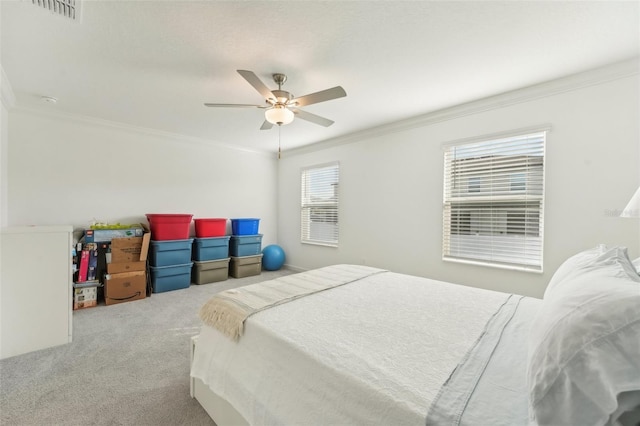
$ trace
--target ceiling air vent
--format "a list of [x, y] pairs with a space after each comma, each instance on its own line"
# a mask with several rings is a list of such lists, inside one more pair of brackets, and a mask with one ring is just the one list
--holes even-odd
[[33, 4], [60, 15], [74, 20], [79, 16], [79, 12], [80, 0], [32, 0]]

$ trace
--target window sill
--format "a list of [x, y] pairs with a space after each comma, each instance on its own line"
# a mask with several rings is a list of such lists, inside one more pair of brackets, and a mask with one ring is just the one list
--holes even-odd
[[302, 244], [314, 245], [318, 246], [333, 247], [337, 248], [338, 247], [338, 243], [334, 243], [315, 241], [301, 241]]
[[458, 258], [448, 257], [443, 257], [442, 260], [446, 262], [459, 263], [480, 266], [502, 269], [512, 270], [531, 273], [542, 274], [543, 270], [541, 266], [535, 266], [513, 265], [506, 264], [500, 263], [496, 263], [488, 261], [475, 260]]

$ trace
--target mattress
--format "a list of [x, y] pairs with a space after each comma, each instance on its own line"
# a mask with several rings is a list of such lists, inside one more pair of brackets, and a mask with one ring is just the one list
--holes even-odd
[[[287, 425], [296, 424], [365, 424], [424, 425], [430, 412], [429, 421], [438, 424], [437, 412], [448, 418], [447, 410], [460, 410], [459, 403], [448, 398], [448, 390], [453, 396], [461, 393], [452, 386], [471, 387], [463, 404], [466, 414], [457, 416], [457, 424], [474, 423], [475, 415], [509, 419], [505, 424], [526, 424], [527, 406], [525, 387], [524, 354], [512, 354], [513, 347], [526, 347], [521, 341], [538, 306], [538, 300], [385, 271], [339, 287], [306, 296], [257, 313], [246, 320], [244, 334], [239, 341], [233, 341], [212, 327], [202, 326], [190, 375], [203, 381], [212, 391], [226, 400], [251, 424]], [[501, 398], [506, 414], [484, 409], [487, 402], [474, 388], [485, 389], [491, 399]], [[488, 324], [500, 322], [488, 347], [479, 345], [489, 333]], [[467, 377], [453, 374], [460, 364], [469, 365]], [[499, 342], [509, 342], [509, 349]], [[500, 379], [495, 381], [486, 371]]]

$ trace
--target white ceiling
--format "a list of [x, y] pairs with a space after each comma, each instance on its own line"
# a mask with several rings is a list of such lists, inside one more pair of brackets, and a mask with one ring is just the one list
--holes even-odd
[[[347, 97], [304, 107], [307, 111], [336, 121], [328, 129], [299, 119], [281, 129], [282, 150], [321, 141], [638, 56], [640, 49], [640, 9], [638, 1], [469, 1], [95, 1], [82, 1], [80, 22], [74, 22], [33, 5], [31, 0], [4, 0], [0, 1], [1, 25], [1, 63], [15, 94], [17, 107], [53, 110], [180, 134], [258, 151], [277, 152], [279, 130], [260, 131], [264, 110], [205, 108], [203, 102], [262, 104], [263, 98], [235, 70], [253, 70], [272, 90], [276, 88], [270, 74], [281, 71], [290, 78], [283, 88], [298, 96], [340, 85], [347, 91]], [[60, 99], [56, 105], [41, 102], [44, 95]]]

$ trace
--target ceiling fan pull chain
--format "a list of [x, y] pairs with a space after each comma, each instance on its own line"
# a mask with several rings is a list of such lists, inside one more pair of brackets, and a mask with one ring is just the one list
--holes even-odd
[[280, 144], [281, 136], [281, 125], [278, 125], [278, 159], [282, 158], [281, 157], [281, 142]]

